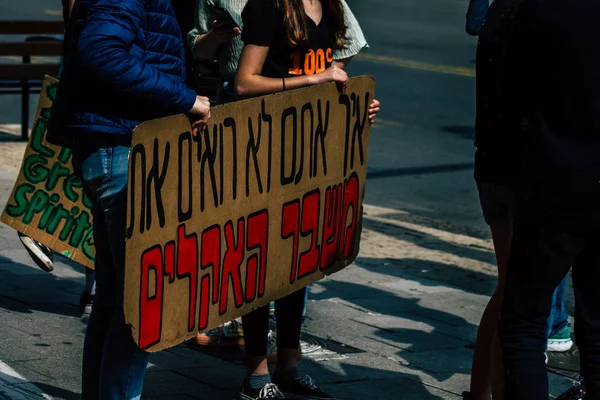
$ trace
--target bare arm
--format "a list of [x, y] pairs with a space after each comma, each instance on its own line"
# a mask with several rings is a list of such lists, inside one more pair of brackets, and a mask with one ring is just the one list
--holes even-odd
[[[235, 87], [237, 95], [242, 98], [246, 98], [275, 93], [284, 90], [284, 80], [280, 78], [269, 78], [261, 76], [261, 72], [263, 68], [269, 50], [269, 46], [246, 45], [243, 50], [241, 55], [237, 74]], [[285, 78], [285, 90], [304, 87], [324, 82], [318, 73], [317, 75]]]

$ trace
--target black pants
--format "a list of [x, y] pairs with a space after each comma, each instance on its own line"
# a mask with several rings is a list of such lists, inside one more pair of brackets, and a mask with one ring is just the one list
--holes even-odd
[[[300, 335], [305, 295], [305, 290], [304, 288], [274, 302], [277, 328], [277, 348], [298, 349], [300, 344]], [[269, 314], [269, 306], [264, 306], [242, 317], [246, 354], [253, 356], [265, 356], [267, 353]]]
[[553, 291], [573, 266], [573, 279], [575, 294], [575, 330], [576, 343], [581, 354], [581, 374], [586, 378], [587, 400], [600, 400], [600, 231], [572, 232], [542, 229], [535, 224], [517, 219], [514, 226], [501, 321], [499, 325], [499, 333], [502, 346], [506, 376], [505, 398], [512, 400], [545, 400], [549, 399], [547, 376], [544, 353], [546, 344], [546, 321], [549, 316]]

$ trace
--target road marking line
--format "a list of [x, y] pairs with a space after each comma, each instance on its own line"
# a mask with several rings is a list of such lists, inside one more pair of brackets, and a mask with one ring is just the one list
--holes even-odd
[[379, 124], [380, 124], [393, 127], [400, 128], [404, 127], [405, 125], [404, 123], [395, 121], [378, 118], [376, 118], [376, 125]]
[[6, 398], [14, 400], [41, 400], [39, 399], [53, 400], [50, 396], [44, 393], [37, 387], [5, 363], [0, 360], [0, 398]]
[[63, 12], [62, 9], [45, 9], [43, 13], [47, 15], [58, 16], [63, 16]]
[[370, 54], [359, 54], [356, 58], [357, 60], [368, 61], [375, 63], [395, 66], [405, 68], [420, 70], [430, 72], [434, 72], [454, 75], [475, 78], [475, 72], [474, 68], [461, 67], [435, 64], [420, 61], [408, 60], [390, 56], [385, 56]]

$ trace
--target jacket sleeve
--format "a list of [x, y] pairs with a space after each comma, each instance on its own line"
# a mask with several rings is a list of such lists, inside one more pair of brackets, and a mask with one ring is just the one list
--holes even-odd
[[369, 47], [362, 30], [357, 20], [345, 0], [341, 0], [344, 10], [344, 14], [345, 24], [347, 28], [345, 48], [334, 51], [334, 59], [338, 61], [356, 56], [362, 51], [368, 49]]
[[129, 97], [142, 107], [161, 109], [165, 115], [188, 112], [193, 106], [196, 96], [194, 91], [187, 87], [183, 79], [165, 73], [144, 62], [129, 52], [145, 17], [144, 0], [99, 0], [92, 3], [88, 11], [85, 23], [79, 38], [77, 46], [78, 60], [81, 66], [90, 77], [116, 93]]

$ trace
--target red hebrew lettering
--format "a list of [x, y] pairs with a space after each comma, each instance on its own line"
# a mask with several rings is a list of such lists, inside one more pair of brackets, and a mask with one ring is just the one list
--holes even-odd
[[189, 301], [188, 316], [189, 314], [188, 330], [191, 331], [195, 329], [196, 321], [196, 303], [197, 295], [198, 273], [198, 243], [196, 234], [194, 233], [189, 236], [185, 235], [185, 225], [181, 225], [178, 230], [177, 263], [177, 279], [189, 278]]
[[[267, 210], [263, 210], [249, 216], [247, 224], [247, 250], [259, 249], [258, 253], [254, 254], [248, 258], [247, 264], [246, 281], [246, 294], [245, 298], [246, 302], [251, 302], [256, 298], [257, 278], [258, 275], [258, 298], [264, 296], [266, 277], [268, 247], [268, 214]], [[260, 269], [258, 272], [258, 260], [260, 260]]]
[[[141, 263], [141, 276], [140, 301], [140, 329], [139, 344], [140, 348], [144, 349], [160, 341], [162, 318], [163, 288], [163, 271], [162, 252], [160, 246], [156, 246], [147, 250], [142, 254]], [[153, 273], [153, 279], [154, 285], [150, 288], [150, 274]]]
[[173, 283], [175, 279], [175, 242], [171, 241], [165, 245], [164, 253], [165, 263], [164, 261], [165, 269], [164, 274], [169, 277], [169, 283]]
[[320, 212], [320, 191], [317, 189], [305, 195], [302, 204], [301, 233], [303, 237], [311, 236], [311, 244], [310, 249], [300, 255], [299, 268], [299, 279], [311, 274], [317, 270], [319, 262], [320, 250], [318, 243], [318, 232]]
[[320, 266], [321, 270], [325, 270], [332, 266], [337, 259], [339, 238], [339, 224], [341, 212], [342, 186], [340, 183], [339, 185], [327, 188], [325, 200], [325, 205], [321, 253], [321, 259]]
[[[204, 272], [205, 269], [212, 268], [212, 276], [213, 282], [212, 295], [212, 303], [217, 304], [219, 297], [219, 276], [221, 256], [221, 231], [219, 225], [215, 225], [205, 230], [202, 234], [201, 255], [201, 268]], [[210, 302], [210, 283], [211, 273], [208, 271], [202, 275], [201, 284], [200, 308], [199, 313], [199, 330], [205, 329], [208, 325]]]
[[221, 280], [221, 294], [219, 311], [221, 316], [227, 312], [229, 292], [228, 293], [230, 279], [233, 287], [234, 301], [237, 309], [243, 305], [243, 291], [241, 281], [241, 274], [240, 269], [244, 256], [244, 218], [238, 219], [238, 237], [235, 241], [233, 223], [229, 220], [225, 226], [225, 236], [227, 247], [223, 263], [223, 272]]
[[[343, 228], [341, 232], [343, 236], [343, 258], [346, 259], [350, 258], [354, 254], [355, 237], [357, 232], [358, 206], [358, 194], [359, 188], [358, 177], [356, 173], [352, 173], [352, 175], [346, 180], [344, 185], [343, 214], [341, 223]], [[348, 215], [351, 211], [351, 220], [348, 226]]]
[[296, 278], [297, 270], [296, 270], [298, 255], [300, 215], [300, 203], [299, 199], [283, 204], [282, 215], [282, 219], [281, 238], [286, 239], [292, 237], [293, 239], [293, 248], [291, 266], [290, 283], [294, 283]]

